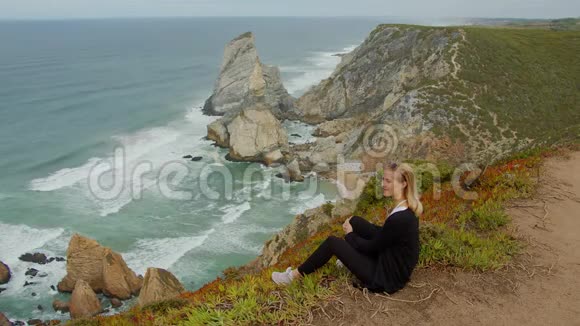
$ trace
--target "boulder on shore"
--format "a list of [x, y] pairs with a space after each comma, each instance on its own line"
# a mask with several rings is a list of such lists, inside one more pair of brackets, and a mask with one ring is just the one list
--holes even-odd
[[229, 134], [229, 156], [235, 160], [256, 161], [263, 161], [265, 155], [278, 149], [288, 150], [288, 138], [286, 132], [280, 123], [266, 105], [259, 104], [254, 106], [243, 109], [227, 126], [227, 130]]
[[289, 150], [288, 138], [285, 130], [277, 118], [273, 115], [270, 107], [263, 103], [259, 103], [243, 109], [236, 113], [230, 113], [211, 123], [207, 127], [208, 132], [207, 138], [216, 142], [217, 146], [229, 148], [229, 152], [226, 158], [233, 161], [239, 161], [262, 162], [269, 164], [280, 161], [283, 157], [283, 153]]
[[294, 159], [289, 163], [287, 165], [289, 176], [291, 181], [304, 181], [304, 177], [301, 173], [301, 171], [299, 167], [299, 163], [297, 159]]
[[74, 234], [71, 238], [67, 251], [67, 274], [58, 285], [59, 292], [72, 292], [77, 281], [81, 279], [88, 283], [95, 292], [101, 292], [103, 288], [102, 265], [102, 260], [105, 248], [100, 245], [97, 241], [82, 236], [78, 234]]
[[66, 313], [70, 311], [69, 304], [70, 303], [59, 300], [54, 300], [52, 304], [53, 310], [56, 312], [61, 312]]
[[121, 255], [106, 247], [104, 254], [103, 261], [103, 280], [104, 284], [103, 293], [109, 297], [117, 298], [123, 300], [128, 299], [133, 295], [137, 295], [142, 285], [142, 279], [137, 276], [126, 264]]
[[12, 324], [8, 318], [2, 313], [0, 311], [0, 326], [11, 326]]
[[7, 265], [0, 261], [0, 284], [3, 284], [8, 283], [11, 277], [11, 273], [10, 269]]
[[143, 286], [140, 292], [138, 300], [138, 305], [142, 307], [152, 303], [176, 297], [185, 291], [185, 289], [176, 277], [170, 272], [164, 269], [158, 268], [148, 268], [144, 279]]
[[49, 261], [46, 255], [41, 253], [32, 253], [34, 254], [29, 253], [25, 253], [19, 257], [20, 260], [26, 262], [30, 262], [40, 264], [45, 264]]
[[88, 283], [81, 279], [76, 281], [76, 282], [71, 298], [69, 306], [70, 310], [70, 315], [72, 319], [91, 317], [96, 315], [101, 312], [102, 308], [99, 300], [97, 296]]
[[220, 118], [207, 125], [207, 139], [214, 141], [217, 146], [225, 148], [229, 147], [229, 134], [225, 123], [224, 118]]
[[142, 284], [142, 279], [135, 274], [126, 264], [120, 254], [113, 251], [109, 248], [101, 246], [97, 241], [81, 236], [78, 234], [74, 234], [70, 241], [67, 251], [67, 274], [58, 285], [58, 290], [62, 292], [71, 292], [74, 288], [77, 281], [81, 279], [88, 283], [95, 292], [102, 292], [106, 295], [123, 299], [128, 299], [133, 295], [137, 294]]
[[110, 303], [112, 308], [118, 308], [122, 306], [123, 304], [121, 300], [115, 298], [111, 298], [113, 299], [110, 299]]

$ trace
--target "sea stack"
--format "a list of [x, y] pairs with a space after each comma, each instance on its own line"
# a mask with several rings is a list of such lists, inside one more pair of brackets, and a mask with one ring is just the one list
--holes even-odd
[[229, 112], [235, 112], [259, 102], [265, 103], [276, 117], [280, 119], [284, 116], [286, 111], [293, 106], [293, 100], [284, 87], [281, 80], [278, 67], [265, 65], [260, 62], [256, 48], [254, 35], [250, 32], [246, 32], [229, 42], [226, 46], [219, 76], [215, 84], [213, 94], [207, 99], [203, 108], [203, 112], [208, 115], [223, 115]]

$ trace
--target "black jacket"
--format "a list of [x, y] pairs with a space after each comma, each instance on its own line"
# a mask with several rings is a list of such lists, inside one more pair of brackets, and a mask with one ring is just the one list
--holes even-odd
[[420, 249], [419, 238], [419, 222], [417, 217], [411, 209], [407, 209], [393, 213], [386, 220], [382, 227], [376, 226], [375, 233], [371, 239], [366, 239], [353, 232], [346, 235], [345, 240], [356, 249], [361, 252], [378, 259], [374, 275], [372, 284], [364, 284], [370, 291], [393, 293], [404, 287], [409, 280], [412, 272], [418, 262]]

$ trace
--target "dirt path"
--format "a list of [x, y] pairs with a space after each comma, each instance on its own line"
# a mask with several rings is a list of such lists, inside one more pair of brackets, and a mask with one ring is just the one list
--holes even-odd
[[[459, 52], [459, 42], [455, 42], [452, 46], [449, 51], [449, 52], [453, 52], [453, 54], [451, 60], [454, 69], [451, 73], [452, 77], [457, 80], [458, 78], [457, 74], [461, 68], [461, 66], [456, 60], [457, 56]], [[462, 30], [460, 30], [462, 41], [465, 42], [466, 40], [465, 32]]]
[[540, 170], [539, 185], [536, 195], [531, 199], [511, 202], [507, 210], [517, 233], [528, 244], [523, 254], [504, 270], [481, 274], [456, 271], [418, 270], [407, 287], [389, 298], [364, 293], [346, 284], [338, 299], [325, 304], [313, 312], [312, 324], [319, 325], [524, 325], [580, 325], [580, 152], [571, 152], [569, 158], [548, 158]]

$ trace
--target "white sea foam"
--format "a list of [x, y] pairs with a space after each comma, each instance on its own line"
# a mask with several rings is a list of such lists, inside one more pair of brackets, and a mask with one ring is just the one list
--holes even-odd
[[292, 214], [300, 214], [304, 212], [305, 210], [317, 207], [325, 203], [326, 199], [324, 194], [319, 194], [315, 196], [307, 195], [309, 196], [299, 196], [298, 198], [299, 202], [290, 210]]
[[251, 209], [251, 204], [247, 201], [243, 203], [238, 205], [229, 205], [222, 208], [220, 209], [225, 213], [222, 217], [222, 221], [224, 224], [228, 224], [232, 223], [238, 219], [244, 212]]
[[128, 266], [137, 273], [144, 275], [148, 267], [155, 267], [167, 269], [171, 267], [182, 257], [191, 250], [202, 245], [215, 230], [211, 229], [198, 236], [154, 239], [144, 239], [138, 240], [131, 251], [122, 254]]
[[45, 229], [38, 229], [23, 225], [18, 225], [4, 224], [0, 223], [0, 248], [3, 248], [0, 252], [0, 260], [9, 263], [17, 262], [20, 255], [42, 247], [48, 242], [55, 239], [65, 232], [63, 228]]
[[271, 229], [261, 228], [254, 224], [239, 224], [235, 225], [222, 225], [216, 232], [215, 236], [210, 239], [205, 243], [203, 248], [199, 248], [213, 255], [222, 254], [240, 254], [249, 255], [247, 254], [255, 255], [259, 254], [263, 246], [263, 243], [256, 241], [249, 235], [257, 233], [270, 233], [266, 231], [270, 231], [275, 232]]
[[341, 51], [333, 52], [314, 52], [313, 55], [307, 58], [308, 64], [301, 66], [283, 66], [279, 68], [283, 72], [301, 73], [300, 75], [284, 82], [284, 84], [289, 93], [295, 96], [298, 96], [305, 92], [308, 88], [316, 84], [322, 80], [329, 77], [341, 59], [341, 58], [335, 54], [341, 54], [350, 52], [357, 47], [354, 45], [343, 48]]
[[[60, 262], [54, 261], [50, 263], [42, 265], [22, 261], [17, 258], [23, 254], [36, 252], [43, 253], [48, 257], [53, 257], [57, 255], [63, 255], [64, 252], [58, 244], [64, 236], [65, 232], [62, 228], [39, 229], [23, 225], [13, 225], [0, 223], [0, 256], [0, 260], [7, 264], [11, 270], [12, 277], [9, 283], [3, 285], [2, 287], [6, 288], [2, 295], [16, 300], [24, 296], [30, 297], [33, 291], [37, 294], [36, 300], [41, 300], [51, 292], [49, 285], [55, 284], [63, 278], [66, 272], [65, 262]], [[25, 274], [27, 269], [32, 267], [37, 269], [40, 273], [47, 273], [46, 277], [36, 277], [32, 280]], [[23, 286], [26, 281], [33, 281], [35, 284], [24, 287]]]
[[52, 191], [71, 186], [82, 180], [87, 178], [89, 171], [102, 160], [99, 158], [90, 158], [86, 163], [81, 166], [73, 168], [66, 168], [59, 170], [44, 178], [38, 178], [31, 181], [29, 187], [30, 190], [39, 191]]
[[[46, 177], [32, 180], [29, 185], [29, 189], [37, 191], [53, 191], [74, 186], [79, 189], [78, 193], [82, 194], [92, 202], [102, 217], [117, 212], [136, 198], [140, 198], [141, 193], [159, 184], [158, 179], [160, 169], [164, 168], [169, 163], [183, 163], [182, 155], [194, 150], [196, 154], [207, 154], [213, 152], [209, 141], [203, 139], [206, 131], [206, 125], [216, 118], [204, 116], [198, 109], [191, 109], [186, 115], [183, 121], [174, 122], [163, 127], [159, 127], [142, 130], [133, 134], [113, 136], [112, 138], [117, 145], [116, 149], [121, 151], [102, 158], [95, 157], [90, 159], [84, 164], [78, 167], [61, 169]], [[103, 187], [96, 187], [93, 183], [89, 188], [89, 178], [92, 172], [94, 182], [94, 176], [100, 176], [98, 180]], [[120, 185], [118, 190], [112, 196], [108, 189], [114, 185]], [[138, 168], [150, 169], [149, 172], [141, 175], [136, 173]], [[187, 165], [187, 169], [199, 169], [201, 165], [191, 166]]]

